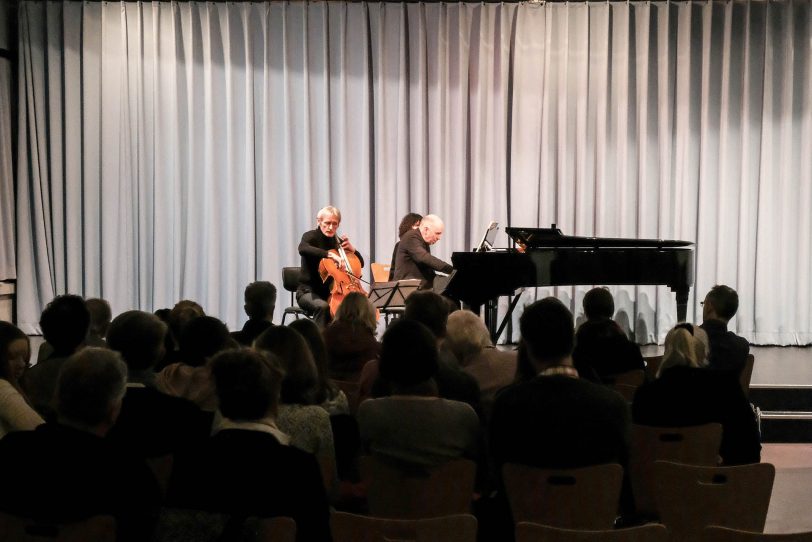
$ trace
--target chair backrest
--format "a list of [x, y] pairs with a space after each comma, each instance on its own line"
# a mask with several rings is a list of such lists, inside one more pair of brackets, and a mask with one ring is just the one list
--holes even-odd
[[746, 397], [749, 397], [750, 383], [754, 366], [754, 354], [748, 354], [745, 361], [745, 364], [740, 374], [740, 382], [744, 393]]
[[41, 523], [30, 519], [17, 517], [6, 514], [0, 512], [0, 542], [116, 542], [116, 522], [112, 516], [94, 516], [85, 520], [58, 525]]
[[748, 531], [716, 526], [712, 526], [704, 528], [700, 542], [812, 542], [812, 532], [770, 534]]
[[636, 369], [613, 375], [613, 382], [616, 384], [627, 385], [636, 387], [642, 385], [645, 381], [645, 371], [642, 369]]
[[377, 263], [378, 262], [370, 264], [373, 280], [374, 283], [388, 282], [390, 278], [390, 272], [391, 264]]
[[255, 542], [296, 542], [297, 527], [295, 520], [289, 517], [274, 517], [272, 518], [249, 518], [246, 522], [250, 527], [251, 532], [256, 533], [252, 540]]
[[651, 356], [643, 357], [646, 365], [645, 371], [646, 375], [646, 379], [650, 381], [656, 379], [656, 374], [662, 362], [663, 355], [659, 355], [655, 356]]
[[283, 288], [293, 294], [297, 289], [299, 285], [301, 270], [302, 269], [298, 266], [294, 267], [283, 267]]
[[668, 531], [663, 525], [652, 523], [625, 529], [609, 530], [572, 530], [525, 522], [516, 525], [516, 542], [668, 542]]
[[542, 469], [514, 464], [505, 464], [502, 469], [505, 488], [515, 522], [532, 522], [557, 527], [581, 529], [611, 529], [617, 516], [624, 469], [619, 464], [606, 464], [574, 469]]
[[634, 396], [638, 387], [633, 385], [613, 383], [611, 387], [624, 398], [625, 401], [629, 403], [633, 402]]
[[418, 519], [445, 516], [469, 512], [473, 495], [476, 470], [476, 464], [472, 461], [464, 459], [455, 459], [433, 468], [397, 466], [381, 460], [374, 456], [363, 456], [360, 461], [361, 478], [368, 487], [367, 497], [369, 513], [377, 517], [408, 519]]
[[653, 465], [656, 460], [667, 460], [685, 464], [715, 466], [718, 462], [723, 427], [717, 422], [698, 426], [666, 428], [633, 425], [630, 451], [629, 474], [637, 512], [646, 516], [657, 517], [656, 503], [653, 496], [654, 492]]
[[654, 465], [655, 497], [661, 522], [667, 527], [674, 541], [697, 540], [705, 527], [713, 525], [760, 532], [764, 529], [775, 473], [774, 465], [767, 463], [762, 463], [723, 467], [712, 467], [688, 465], [658, 460]]
[[474, 516], [467, 514], [462, 514], [426, 519], [414, 519], [410, 520], [396, 519], [387, 519], [363, 516], [342, 512], [333, 512], [331, 516], [331, 527], [333, 542], [380, 542], [384, 540], [407, 540], [421, 542], [476, 542], [477, 521]]

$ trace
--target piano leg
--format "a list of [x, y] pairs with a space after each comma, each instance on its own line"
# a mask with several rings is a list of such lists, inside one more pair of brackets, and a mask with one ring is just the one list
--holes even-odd
[[677, 322], [685, 322], [687, 315], [687, 306], [690, 288], [688, 285], [684, 287], [679, 287], [675, 289], [676, 296], [677, 312]]

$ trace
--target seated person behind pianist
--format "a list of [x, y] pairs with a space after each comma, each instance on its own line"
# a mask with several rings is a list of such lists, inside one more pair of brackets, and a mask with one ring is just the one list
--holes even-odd
[[407, 232], [400, 238], [395, 259], [396, 269], [392, 280], [417, 279], [421, 280], [420, 289], [431, 289], [437, 271], [448, 273], [454, 270], [451, 265], [430, 254], [430, 246], [439, 241], [444, 232], [444, 223], [437, 215], [427, 215], [422, 219], [418, 228]]
[[85, 343], [88, 346], [94, 346], [103, 347], [107, 346], [105, 340], [107, 331], [111, 323], [112, 317], [112, 312], [109, 304], [106, 300], [99, 298], [90, 298], [85, 300], [85, 304], [90, 314], [90, 324], [87, 337]]
[[199, 448], [177, 456], [170, 484], [168, 500], [172, 506], [233, 514], [240, 517], [255, 516], [262, 517], [285, 516], [293, 518], [297, 528], [297, 540], [304, 542], [329, 540], [329, 515], [328, 504], [317, 463], [313, 455], [288, 445], [288, 436], [277, 427], [276, 416], [283, 372], [276, 357], [252, 349], [242, 348], [221, 353], [212, 360], [211, 367], [223, 420], [218, 431]]
[[277, 294], [276, 286], [266, 281], [255, 281], [246, 286], [244, 294], [244, 310], [248, 318], [241, 330], [230, 334], [238, 343], [245, 346], [251, 346], [255, 339], [272, 324]]
[[737, 292], [728, 286], [722, 285], [716, 285], [708, 292], [703, 303], [703, 322], [701, 326], [708, 335], [710, 345], [709, 362], [709, 368], [714, 369], [732, 371], [738, 376], [744, 367], [749, 350], [749, 345], [748, 341], [727, 329], [729, 321], [734, 317], [738, 309], [739, 301]]
[[43, 522], [64, 523], [85, 519], [95, 515], [114, 515], [120, 542], [149, 540], [160, 499], [159, 488], [151, 471], [142, 460], [136, 460], [130, 454], [103, 438], [116, 421], [125, 391], [127, 368], [117, 352], [100, 348], [84, 348], [62, 363], [55, 399], [58, 422], [49, 422], [32, 431], [14, 432], [0, 440], [0, 461], [9, 466], [3, 474], [3, 489], [0, 493], [0, 510], [16, 516], [34, 518]]
[[473, 409], [465, 403], [439, 398], [434, 380], [438, 365], [438, 355], [435, 336], [423, 325], [415, 321], [399, 320], [389, 326], [383, 337], [380, 364], [381, 374], [392, 386], [392, 396], [366, 400], [359, 406], [357, 417], [363, 445], [369, 452], [399, 464], [426, 466], [435, 466], [459, 457], [476, 458], [479, 429], [479, 420]]
[[329, 372], [332, 377], [339, 380], [357, 381], [364, 364], [368, 361], [378, 357], [380, 350], [380, 344], [375, 337], [377, 326], [376, 313], [374, 307], [365, 294], [353, 292], [346, 296], [337, 310], [335, 319], [324, 331], [323, 335], [327, 347]]
[[393, 249], [389, 273], [390, 280], [393, 280], [396, 273], [396, 260], [399, 244], [404, 235], [411, 230], [419, 228], [422, 219], [422, 215], [416, 213], [410, 212], [403, 217], [398, 228], [398, 240]]
[[580, 377], [596, 382], [611, 383], [614, 375], [638, 369], [643, 370], [645, 366], [639, 347], [631, 341], [612, 318], [614, 313], [614, 303], [611, 293], [605, 288], [592, 288], [585, 295], [583, 301], [584, 312], [587, 320], [579, 326], [575, 336], [575, 347], [572, 355], [575, 367]]
[[665, 350], [656, 380], [637, 388], [632, 407], [633, 422], [638, 424], [662, 427], [675, 427], [699, 425], [713, 422], [720, 423], [723, 429], [720, 453], [724, 464], [731, 465], [759, 462], [761, 449], [756, 418], [744, 394], [738, 379], [728, 372], [704, 369], [702, 361], [707, 349], [701, 338], [702, 329], [691, 324], [680, 324], [668, 332], [665, 341]]
[[28, 365], [31, 353], [30, 342], [28, 336], [10, 322], [0, 321], [0, 440], [11, 431], [33, 430], [44, 422], [42, 418], [29, 404], [25, 395], [18, 382]]

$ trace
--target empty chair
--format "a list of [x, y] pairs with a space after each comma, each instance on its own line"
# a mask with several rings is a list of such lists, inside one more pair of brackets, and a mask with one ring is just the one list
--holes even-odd
[[688, 465], [658, 460], [654, 465], [655, 498], [661, 522], [667, 527], [674, 541], [698, 540], [704, 528], [712, 525], [759, 532], [764, 529], [775, 473], [774, 465], [761, 463], [724, 467], [709, 467]]
[[531, 523], [523, 522], [516, 525], [516, 542], [668, 542], [668, 531], [662, 524], [648, 524], [630, 528], [614, 530], [577, 530], [565, 529]]
[[653, 465], [656, 460], [667, 460], [685, 464], [711, 466], [717, 465], [722, 434], [722, 426], [716, 422], [699, 426], [663, 428], [639, 425], [633, 425], [630, 451], [629, 472], [637, 512], [642, 515], [656, 517], [657, 511], [653, 496]]
[[812, 542], [812, 532], [770, 534], [748, 531], [716, 526], [712, 526], [704, 528], [700, 542]]
[[395, 519], [386, 519], [363, 516], [341, 512], [333, 512], [331, 516], [331, 529], [334, 542], [381, 542], [385, 540], [406, 540], [420, 542], [475, 542], [477, 533], [477, 521], [474, 516], [466, 514], [453, 515], [428, 519], [415, 519], [411, 520]]
[[116, 522], [112, 516], [94, 516], [85, 520], [58, 525], [38, 522], [32, 519], [15, 517], [4, 513], [0, 513], [0, 542], [85, 542], [89, 541], [98, 542], [114, 542], [116, 538]]
[[284, 309], [282, 321], [282, 325], [285, 325], [285, 320], [288, 315], [292, 315], [297, 319], [301, 316], [307, 316], [306, 311], [298, 306], [295, 297], [295, 293], [299, 285], [299, 280], [301, 272], [301, 268], [297, 266], [295, 267], [283, 267], [283, 285], [284, 289], [290, 292], [290, 306]]
[[413, 466], [396, 466], [372, 456], [363, 456], [360, 463], [362, 479], [368, 487], [367, 501], [370, 514], [378, 517], [408, 519], [430, 518], [469, 512], [473, 494], [476, 466], [474, 462], [466, 459], [455, 459], [436, 467], [428, 468]]
[[624, 468], [617, 464], [608, 464], [572, 469], [542, 469], [514, 464], [504, 464], [503, 469], [503, 478], [514, 521], [518, 522], [531, 522], [558, 527], [582, 529], [611, 529], [617, 516]]

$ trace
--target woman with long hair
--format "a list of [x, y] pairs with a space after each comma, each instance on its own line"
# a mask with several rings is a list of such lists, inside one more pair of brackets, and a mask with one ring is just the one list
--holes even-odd
[[0, 439], [11, 431], [32, 430], [44, 422], [40, 415], [30, 406], [18, 383], [19, 379], [29, 364], [31, 351], [29, 338], [15, 326], [7, 322], [0, 321]]
[[364, 364], [370, 360], [377, 358], [380, 352], [380, 344], [375, 337], [377, 326], [374, 306], [365, 295], [354, 291], [346, 297], [337, 311], [335, 319], [324, 331], [324, 339], [327, 347], [329, 372], [331, 377], [340, 380], [357, 381]]

